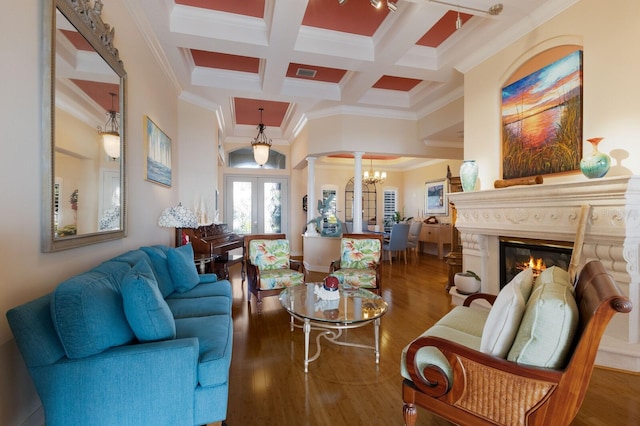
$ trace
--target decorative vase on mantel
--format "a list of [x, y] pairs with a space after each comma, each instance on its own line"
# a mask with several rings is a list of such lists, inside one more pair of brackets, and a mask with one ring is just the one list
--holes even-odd
[[475, 190], [478, 173], [478, 166], [475, 160], [464, 160], [460, 168], [460, 178], [462, 186], [464, 192], [469, 192]]
[[610, 156], [602, 152], [598, 151], [598, 144], [604, 138], [600, 137], [594, 138], [588, 139], [586, 140], [592, 144], [593, 149], [591, 153], [584, 156], [580, 163], [580, 168], [583, 174], [588, 178], [599, 178], [605, 176], [610, 167]]

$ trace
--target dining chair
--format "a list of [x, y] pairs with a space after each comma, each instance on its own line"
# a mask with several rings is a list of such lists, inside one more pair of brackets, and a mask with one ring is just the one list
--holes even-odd
[[383, 252], [388, 252], [390, 264], [392, 263], [393, 252], [401, 253], [400, 252], [404, 253], [404, 257], [405, 265], [407, 262], [407, 258], [406, 254], [407, 248], [410, 224], [406, 223], [397, 223], [392, 225], [389, 240], [383, 244]]
[[419, 239], [422, 227], [422, 221], [415, 221], [410, 224], [407, 247], [410, 251], [414, 253], [417, 259], [419, 252]]

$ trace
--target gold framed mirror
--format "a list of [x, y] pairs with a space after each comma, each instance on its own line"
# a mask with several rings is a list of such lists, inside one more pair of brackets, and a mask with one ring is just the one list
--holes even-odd
[[43, 186], [42, 248], [46, 253], [126, 237], [126, 197], [125, 90], [126, 72], [113, 43], [114, 30], [101, 19], [102, 6], [101, 0], [47, 0], [44, 9], [43, 154]]

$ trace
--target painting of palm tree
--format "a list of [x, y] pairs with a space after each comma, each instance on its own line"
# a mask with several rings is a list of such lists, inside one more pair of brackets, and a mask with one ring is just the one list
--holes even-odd
[[582, 50], [575, 51], [504, 87], [502, 91], [502, 107], [501, 112], [502, 126], [503, 179], [507, 179], [578, 170], [582, 154]]

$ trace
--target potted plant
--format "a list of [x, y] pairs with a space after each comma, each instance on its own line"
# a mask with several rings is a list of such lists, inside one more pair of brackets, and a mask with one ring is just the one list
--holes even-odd
[[459, 272], [455, 274], [454, 281], [455, 286], [458, 293], [466, 295], [473, 294], [479, 292], [481, 287], [481, 280], [479, 276], [474, 272], [470, 270], [465, 271], [467, 272]]

